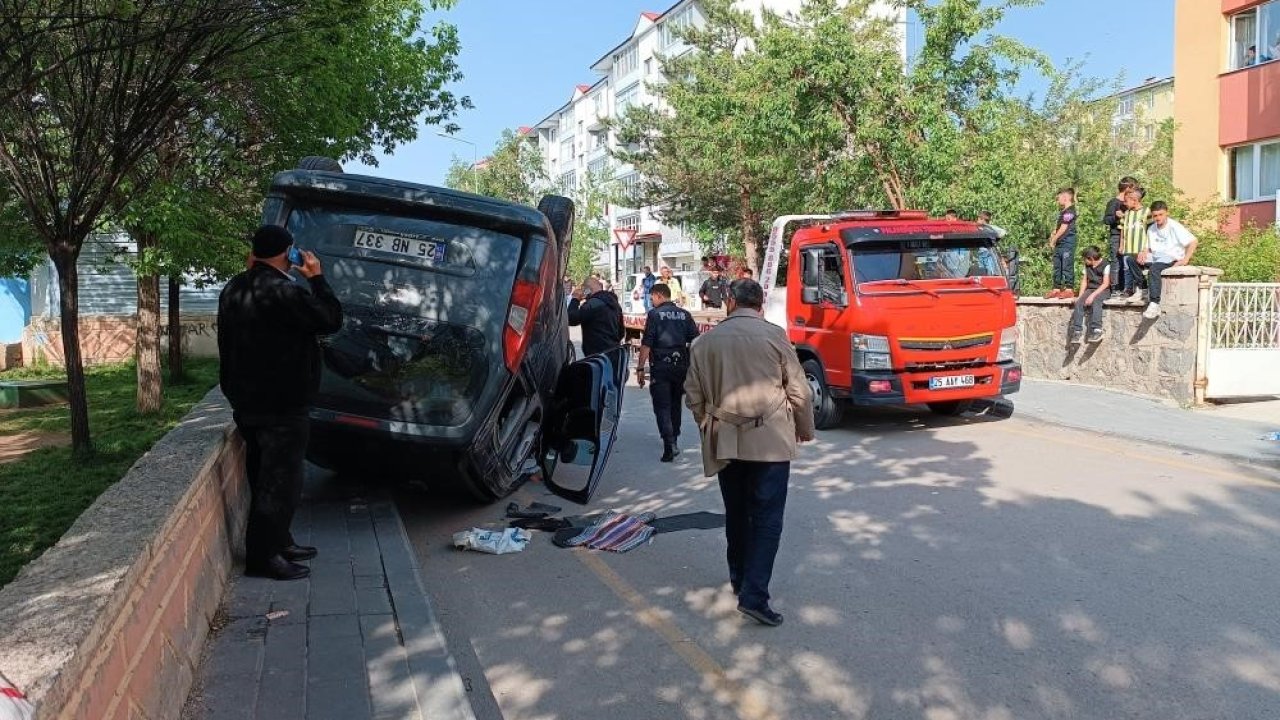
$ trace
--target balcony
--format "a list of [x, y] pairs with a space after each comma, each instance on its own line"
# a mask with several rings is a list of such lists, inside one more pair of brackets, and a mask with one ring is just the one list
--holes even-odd
[[1222, 74], [1219, 79], [1220, 118], [1219, 145], [1224, 146], [1236, 145], [1280, 136], [1280, 61], [1274, 61]]

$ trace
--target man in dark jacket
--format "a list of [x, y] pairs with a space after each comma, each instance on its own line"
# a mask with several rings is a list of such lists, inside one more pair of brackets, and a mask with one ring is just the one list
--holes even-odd
[[702, 284], [700, 290], [700, 297], [705, 308], [719, 309], [723, 306], [729, 291], [729, 281], [723, 277], [720, 267], [716, 265], [711, 271], [711, 275]]
[[[266, 225], [256, 230], [249, 268], [229, 281], [219, 297], [218, 332], [221, 388], [233, 408], [236, 425], [245, 442], [246, 470], [251, 496], [246, 538], [246, 574], [284, 580], [307, 578], [310, 569], [295, 562], [316, 557], [315, 548], [296, 545], [289, 528], [300, 498], [309, 430], [309, 410], [320, 383], [321, 359], [317, 336], [336, 332], [342, 325], [342, 307], [323, 276], [319, 259], [310, 252], [290, 253], [294, 240], [286, 228]], [[307, 280], [310, 290], [288, 274], [294, 268]]]
[[618, 347], [624, 334], [621, 305], [615, 293], [604, 290], [602, 281], [595, 277], [590, 277], [575, 293], [569, 305], [568, 312], [569, 325], [582, 327], [582, 348], [584, 356], [598, 354]]
[[659, 434], [665, 446], [660, 462], [672, 462], [679, 452], [678, 444], [683, 408], [681, 400], [690, 359], [689, 346], [699, 334], [698, 326], [689, 312], [671, 302], [671, 290], [663, 283], [657, 283], [652, 290], [654, 308], [647, 314], [636, 373], [639, 387], [645, 387], [647, 366], [651, 382], [650, 392]]

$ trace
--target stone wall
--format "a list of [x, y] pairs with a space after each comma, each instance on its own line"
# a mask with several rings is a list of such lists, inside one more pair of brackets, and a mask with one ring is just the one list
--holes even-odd
[[[136, 338], [136, 322], [133, 316], [88, 316], [80, 318], [80, 344], [85, 364], [98, 364], [124, 362], [133, 358]], [[63, 355], [60, 322], [57, 318], [35, 317], [23, 332], [23, 355], [27, 364], [47, 363], [58, 366], [63, 365]], [[184, 352], [191, 357], [217, 357], [216, 315], [183, 315], [181, 324]], [[162, 354], [166, 352], [169, 326], [165, 322], [161, 327]]]
[[1023, 298], [1018, 300], [1018, 316], [1021, 335], [1019, 354], [1026, 376], [1106, 387], [1190, 404], [1194, 403], [1198, 370], [1198, 332], [1201, 320], [1202, 285], [1205, 289], [1221, 273], [1217, 269], [1189, 266], [1169, 269], [1165, 274], [1160, 318], [1151, 321], [1142, 317], [1145, 304], [1108, 300], [1104, 318], [1105, 339], [1098, 344], [1068, 345], [1068, 327], [1074, 301]]
[[8, 679], [27, 694], [36, 707], [35, 720], [166, 720], [178, 717], [193, 680], [213, 615], [222, 599], [243, 534], [248, 499], [243, 470], [243, 446], [230, 424], [230, 412], [216, 389], [172, 432], [166, 436], [80, 517], [56, 545], [21, 571], [0, 593], [0, 665]]

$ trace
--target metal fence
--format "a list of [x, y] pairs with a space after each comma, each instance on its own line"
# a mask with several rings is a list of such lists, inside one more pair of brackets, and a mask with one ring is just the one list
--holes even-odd
[[1210, 349], [1221, 349], [1280, 350], [1280, 283], [1215, 283], [1211, 290], [1210, 321]]

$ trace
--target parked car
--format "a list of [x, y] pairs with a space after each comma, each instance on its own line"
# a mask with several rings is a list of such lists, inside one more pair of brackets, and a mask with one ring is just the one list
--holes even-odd
[[[264, 207], [264, 221], [290, 228], [298, 246], [318, 255], [345, 312], [342, 330], [323, 340], [323, 378], [315, 408], [308, 458], [318, 465], [351, 473], [369, 473], [376, 467], [405, 479], [456, 483], [487, 502], [506, 496], [524, 479], [540, 471], [550, 488], [576, 502], [587, 502], [603, 474], [616, 429], [626, 365], [626, 350], [574, 362], [561, 281], [572, 241], [575, 205], [567, 198], [548, 196], [535, 208], [447, 189], [348, 174], [333, 160], [308, 157], [297, 170], [276, 175]], [[577, 473], [578, 485], [558, 484], [562, 477]]]

